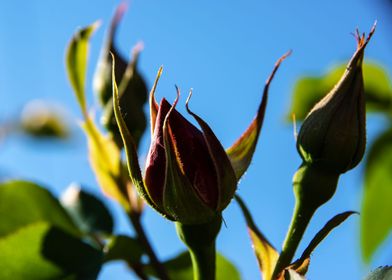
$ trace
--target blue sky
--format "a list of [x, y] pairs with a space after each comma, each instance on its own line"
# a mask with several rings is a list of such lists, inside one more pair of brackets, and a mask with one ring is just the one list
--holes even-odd
[[[294, 52], [282, 65], [272, 83], [264, 128], [251, 166], [239, 187], [239, 192], [248, 204], [259, 227], [279, 249], [290, 220], [294, 201], [291, 186], [291, 178], [300, 163], [295, 147], [292, 126], [284, 122], [285, 113], [288, 109], [292, 89], [297, 79], [306, 74], [321, 74], [337, 63], [348, 60], [355, 49], [356, 43], [351, 33], [357, 28], [368, 33], [376, 18], [378, 22], [377, 31], [366, 51], [366, 58], [379, 62], [392, 70], [391, 37], [392, 19], [387, 17], [387, 12], [376, 0], [316, 1], [222, 1], [181, 1], [133, 0], [119, 30], [117, 41], [121, 51], [127, 56], [135, 42], [143, 41], [145, 48], [141, 56], [140, 68], [150, 87], [160, 64], [165, 67], [157, 92], [157, 98], [167, 97], [171, 101], [175, 96], [174, 84], [178, 85], [184, 93], [193, 88], [194, 92], [190, 107], [209, 123], [225, 147], [229, 146], [245, 129], [255, 114], [261, 95], [263, 85], [277, 59], [290, 48]], [[75, 181], [85, 184], [87, 189], [101, 196], [87, 161], [85, 139], [75, 122], [82, 117], [65, 75], [64, 54], [66, 45], [76, 29], [101, 19], [103, 24], [92, 39], [89, 69], [89, 104], [97, 109], [91, 88], [91, 80], [106, 28], [118, 1], [95, 1], [79, 0], [57, 1], [42, 0], [38, 1], [0, 1], [0, 98], [0, 120], [10, 119], [18, 114], [25, 103], [33, 99], [44, 99], [64, 106], [68, 111], [68, 120], [76, 135], [70, 143], [35, 142], [15, 135], [0, 145], [0, 163], [2, 171], [12, 175], [41, 182], [58, 195], [68, 184]], [[380, 252], [370, 268], [361, 262], [359, 247], [359, 217], [352, 217], [332, 233], [313, 255], [309, 279], [330, 279], [329, 273], [334, 273], [336, 279], [359, 279], [375, 266], [392, 262], [392, 255]], [[223, 228], [218, 241], [218, 249], [237, 265], [244, 279], [259, 279], [259, 274], [241, 213], [233, 202], [224, 213], [227, 228]], [[342, 176], [334, 199], [319, 210], [309, 229], [301, 248], [330, 217], [342, 211], [360, 209], [361, 187], [361, 167]], [[143, 219], [161, 259], [172, 256], [185, 248], [177, 239], [173, 225], [148, 209]], [[129, 279], [129, 275], [122, 263], [104, 267], [99, 279]], [[116, 232], [129, 232], [129, 227], [119, 208], [113, 203], [107, 203], [117, 217]], [[369, 119], [368, 134], [370, 140], [383, 127], [384, 119], [374, 116]], [[144, 139], [142, 158], [146, 155], [149, 142], [148, 129]], [[184, 114], [185, 93], [177, 109]]]

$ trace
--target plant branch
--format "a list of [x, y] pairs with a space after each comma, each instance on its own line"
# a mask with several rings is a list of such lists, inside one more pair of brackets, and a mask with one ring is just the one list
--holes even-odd
[[157, 274], [159, 279], [164, 280], [168, 280], [170, 279], [165, 268], [159, 260], [152, 247], [150, 241], [149, 241], [142, 225], [140, 221], [140, 216], [141, 215], [130, 212], [128, 212], [128, 216], [134, 228], [137, 235], [137, 238], [142, 245], [146, 251], [146, 252], [149, 257], [151, 264], [154, 268]]

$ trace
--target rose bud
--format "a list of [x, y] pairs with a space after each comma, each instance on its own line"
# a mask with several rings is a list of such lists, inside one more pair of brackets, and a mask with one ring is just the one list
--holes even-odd
[[113, 78], [113, 98], [115, 115], [124, 144], [131, 179], [139, 193], [153, 208], [167, 218], [185, 225], [195, 225], [213, 222], [229, 204], [235, 193], [238, 182], [250, 164], [262, 126], [267, 100], [269, 85], [280, 64], [289, 53], [278, 60], [273, 71], [265, 85], [262, 99], [255, 117], [245, 132], [229, 149], [225, 150], [209, 126], [197, 115], [189, 110], [188, 104], [189, 98], [186, 102], [186, 108], [189, 114], [193, 116], [200, 127], [200, 130], [183, 117], [175, 108], [180, 92], [172, 106], [164, 99], [158, 104], [155, 100], [155, 90], [162, 71], [162, 67], [159, 71], [150, 95], [151, 133], [151, 144], [146, 163], [145, 177], [143, 178], [139, 166], [135, 143], [122, 115], [117, 86]]
[[[189, 223], [198, 223], [205, 222], [213, 217], [227, 206], [234, 195], [236, 188], [237, 182], [233, 168], [225, 151], [207, 124], [194, 114], [187, 109], [190, 114], [194, 116], [202, 129], [201, 131], [183, 117], [175, 108], [177, 101], [172, 106], [163, 98], [158, 109], [152, 141], [148, 155], [146, 165], [145, 180], [146, 190], [154, 204], [176, 220], [189, 220]], [[196, 208], [198, 215], [189, 215], [195, 212]]]
[[320, 101], [313, 108], [305, 119], [298, 135], [297, 144], [297, 148], [305, 163], [316, 165], [338, 174], [343, 173], [355, 167], [361, 160], [364, 154], [366, 141], [365, 120], [365, 98], [362, 68], [362, 63], [366, 46], [374, 32], [374, 27], [365, 41], [365, 35], [360, 35], [357, 31], [357, 49], [347, 66], [346, 70], [337, 85]]

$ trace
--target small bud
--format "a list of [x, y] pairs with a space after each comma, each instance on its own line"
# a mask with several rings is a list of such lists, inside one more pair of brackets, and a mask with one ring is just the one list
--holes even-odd
[[120, 106], [124, 114], [124, 119], [128, 128], [132, 134], [137, 146], [146, 127], [146, 119], [143, 108], [147, 100], [148, 91], [144, 80], [137, 67], [140, 52], [143, 48], [142, 43], [138, 43], [132, 50], [132, 57], [129, 62], [120, 54], [115, 45], [114, 41], [117, 28], [127, 8], [127, 3], [121, 3], [118, 7], [111, 23], [106, 41], [102, 48], [99, 62], [95, 73], [93, 86], [97, 97], [103, 109], [103, 114], [101, 120], [102, 124], [108, 131], [118, 145], [122, 147], [122, 140], [117, 125], [113, 109], [112, 90], [112, 54], [116, 61], [114, 69], [116, 81], [119, 81], [119, 89]]
[[68, 137], [70, 133], [69, 128], [67, 124], [64, 120], [64, 116], [58, 113], [58, 108], [53, 108], [51, 105], [39, 100], [35, 100], [30, 102], [24, 107], [22, 112], [20, 121], [22, 130], [29, 135], [38, 138], [53, 138], [64, 139]]
[[374, 27], [365, 41], [365, 35], [357, 34], [358, 47], [352, 58], [348, 64], [345, 72], [338, 83], [322, 100], [317, 103], [305, 119], [298, 135], [297, 148], [304, 161], [308, 164], [315, 164], [334, 172], [341, 174], [355, 167], [361, 160], [364, 154], [366, 141], [365, 118], [365, 98], [362, 68], [362, 63], [364, 55], [364, 50], [374, 32]]

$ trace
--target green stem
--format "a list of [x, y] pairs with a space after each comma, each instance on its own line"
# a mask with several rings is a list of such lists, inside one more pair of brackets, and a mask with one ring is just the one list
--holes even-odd
[[306, 229], [311, 219], [317, 208], [310, 208], [305, 205], [298, 200], [297, 200], [293, 215], [292, 220], [283, 245], [282, 251], [279, 257], [273, 273], [272, 280], [276, 279], [279, 273], [288, 266], [290, 265], [296, 251]]
[[156, 272], [159, 279], [164, 280], [168, 280], [170, 279], [165, 268], [159, 260], [153, 249], [149, 240], [148, 239], [143, 227], [142, 226], [140, 220], [140, 215], [132, 213], [128, 213], [128, 215], [137, 235], [137, 237], [138, 241], [142, 244], [146, 252], [146, 253], [149, 257], [151, 264], [154, 268]]
[[216, 251], [215, 244], [216, 238], [220, 230], [222, 219], [221, 215], [218, 215], [210, 221], [204, 224], [189, 225], [185, 225], [178, 222], [176, 224], [177, 233], [179, 237], [185, 244], [188, 248], [191, 257], [193, 269], [194, 280], [216, 280]]
[[214, 242], [208, 246], [196, 248], [193, 249], [189, 248], [189, 250], [192, 262], [193, 270], [193, 274], [194, 280], [214, 280], [216, 276], [216, 257], [215, 242]]

